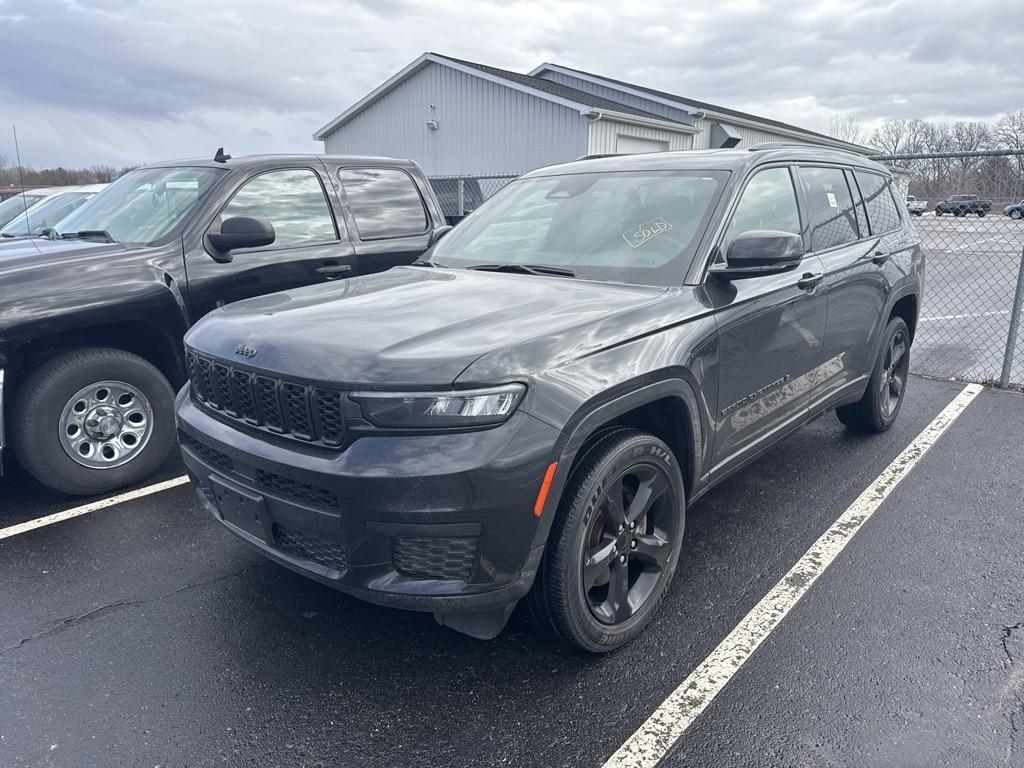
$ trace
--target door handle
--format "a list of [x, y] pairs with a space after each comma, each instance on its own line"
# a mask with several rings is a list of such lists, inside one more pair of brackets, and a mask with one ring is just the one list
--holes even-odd
[[800, 280], [798, 280], [796, 284], [799, 289], [806, 290], [815, 288], [824, 280], [824, 273], [804, 273]]
[[888, 260], [890, 255], [880, 248], [875, 250], [873, 255], [871, 259], [874, 264], [878, 265], [882, 265]]
[[338, 275], [344, 273], [352, 272], [352, 266], [347, 264], [336, 264], [328, 264], [315, 269], [316, 274], [331, 276], [332, 275]]

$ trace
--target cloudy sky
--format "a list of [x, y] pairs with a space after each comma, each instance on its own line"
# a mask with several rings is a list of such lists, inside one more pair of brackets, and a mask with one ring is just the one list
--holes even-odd
[[519, 2], [435, 0], [0, 0], [0, 154], [14, 161], [10, 124], [17, 124], [24, 163], [35, 166], [124, 165], [213, 152], [221, 144], [234, 154], [268, 151], [318, 151], [322, 145], [311, 138], [313, 131], [427, 49], [520, 71], [550, 60], [824, 131], [832, 114], [855, 112], [868, 126], [899, 117], [991, 119], [1009, 110], [1024, 108], [1024, 23], [1013, 0], [904, 0], [683, 2], [666, 0], [616, 4], [562, 0]]

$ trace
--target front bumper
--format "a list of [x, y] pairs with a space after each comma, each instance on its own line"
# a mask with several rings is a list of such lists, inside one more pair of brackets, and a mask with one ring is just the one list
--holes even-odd
[[[444, 614], [482, 611], [513, 604], [529, 590], [544, 549], [533, 544], [540, 522], [532, 510], [558, 434], [556, 429], [520, 411], [499, 427], [475, 432], [437, 435], [360, 437], [343, 451], [325, 451], [246, 432], [223, 422], [193, 402], [186, 386], [179, 395], [176, 408], [184, 461], [204, 506], [228, 529], [274, 561], [346, 593], [381, 605]], [[233, 523], [235, 490], [250, 501], [260, 522], [242, 527]]]

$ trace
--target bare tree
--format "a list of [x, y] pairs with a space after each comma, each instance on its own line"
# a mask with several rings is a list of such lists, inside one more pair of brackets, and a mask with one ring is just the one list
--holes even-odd
[[905, 147], [909, 128], [907, 120], [895, 120], [883, 124], [871, 134], [870, 145], [878, 150], [880, 154], [886, 155], [901, 154]]
[[862, 121], [854, 112], [833, 115], [830, 119], [829, 128], [829, 134], [838, 139], [855, 144], [861, 144], [867, 135]]
[[120, 175], [119, 171], [115, 167], [106, 165], [93, 165], [90, 170], [95, 179], [95, 183], [109, 183], [113, 181]]

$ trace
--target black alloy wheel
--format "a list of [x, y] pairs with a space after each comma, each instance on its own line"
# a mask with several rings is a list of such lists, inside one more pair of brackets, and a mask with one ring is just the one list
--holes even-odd
[[581, 554], [582, 583], [591, 612], [602, 623], [612, 625], [624, 622], [644, 606], [653, 593], [669, 561], [677, 520], [678, 499], [674, 495], [669, 477], [664, 469], [653, 464], [639, 463], [629, 467], [613, 480], [600, 502], [600, 513], [592, 517], [586, 536], [587, 544]]
[[651, 620], [665, 596], [678, 565], [685, 523], [685, 490], [677, 457], [660, 438], [633, 428], [611, 427], [584, 444], [567, 480], [552, 525], [546, 550], [527, 604], [534, 621], [576, 648], [590, 652], [605, 652], [620, 647], [638, 635]]
[[909, 372], [909, 342], [905, 328], [899, 328], [891, 337], [885, 351], [882, 374], [879, 379], [881, 409], [883, 418], [888, 419], [894, 418], [903, 398]]
[[912, 339], [906, 322], [900, 317], [893, 317], [887, 325], [871, 376], [865, 392], [860, 401], [837, 408], [836, 413], [841, 422], [853, 430], [865, 432], [883, 432], [890, 428], [899, 414], [907, 389], [909, 374], [910, 350]]

